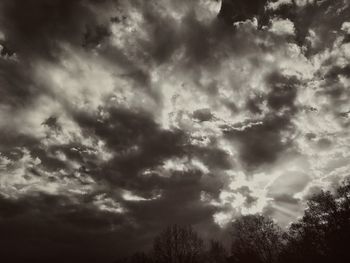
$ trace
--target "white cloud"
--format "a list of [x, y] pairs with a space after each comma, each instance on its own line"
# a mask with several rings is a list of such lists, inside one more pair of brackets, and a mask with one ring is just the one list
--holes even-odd
[[293, 1], [291, 0], [279, 0], [275, 2], [268, 2], [266, 7], [268, 8], [266, 9], [276, 10], [283, 6], [288, 5], [292, 5], [293, 3]]
[[73, 177], [68, 175], [67, 171], [63, 170], [56, 171], [54, 172], [46, 170], [39, 158], [34, 158], [26, 148], [17, 149], [17, 154], [22, 156], [18, 159], [13, 160], [4, 156], [0, 156], [0, 193], [8, 198], [16, 199], [22, 197], [39, 193], [43, 193], [53, 195], [62, 195], [70, 197], [78, 196], [92, 192], [94, 188], [98, 186], [94, 180], [87, 175], [81, 176], [79, 172], [75, 172]]
[[298, 6], [303, 7], [307, 5], [310, 5], [314, 3], [316, 1], [314, 0], [296, 0], [295, 2]]
[[159, 193], [154, 195], [150, 198], [146, 198], [139, 196], [132, 192], [128, 190], [122, 190], [122, 198], [127, 201], [141, 202], [142, 201], [150, 201], [155, 200], [161, 197], [161, 194]]
[[350, 22], [344, 22], [342, 25], [341, 30], [348, 34], [350, 34]]
[[274, 33], [277, 35], [294, 35], [295, 33], [295, 28], [293, 22], [288, 19], [273, 18], [271, 21], [271, 25], [270, 26], [269, 31]]
[[109, 197], [108, 198], [106, 194], [100, 194], [95, 197], [93, 203], [99, 210], [119, 214], [124, 213], [127, 211], [121, 206], [122, 205]]

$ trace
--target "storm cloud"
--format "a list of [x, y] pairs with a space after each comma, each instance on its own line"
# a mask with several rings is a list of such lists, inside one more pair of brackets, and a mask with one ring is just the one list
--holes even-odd
[[350, 24], [349, 17], [350, 7], [347, 1], [259, 0], [252, 1], [236, 0], [155, 1], [73, 0], [5, 0], [0, 2], [0, 227], [1, 231], [0, 244], [6, 253], [2, 256], [9, 262], [109, 262], [138, 250], [148, 249], [154, 236], [167, 225], [175, 223], [192, 224], [203, 236], [219, 238], [234, 219], [241, 215], [259, 213], [270, 215], [283, 227], [299, 216], [307, 196], [316, 189], [330, 189], [349, 174], [349, 94]]

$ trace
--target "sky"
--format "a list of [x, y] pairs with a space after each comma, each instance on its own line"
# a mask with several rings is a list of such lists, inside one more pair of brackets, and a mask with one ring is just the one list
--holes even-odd
[[332, 189], [348, 176], [350, 151], [350, 99], [350, 3], [346, 0], [221, 0], [1, 0], [0, 5], [0, 244], [5, 262], [110, 262], [135, 251], [150, 248], [152, 239], [169, 224], [190, 224], [205, 238], [225, 239], [232, 221], [242, 215], [259, 213], [271, 217], [283, 228], [303, 214], [306, 198], [322, 189]]

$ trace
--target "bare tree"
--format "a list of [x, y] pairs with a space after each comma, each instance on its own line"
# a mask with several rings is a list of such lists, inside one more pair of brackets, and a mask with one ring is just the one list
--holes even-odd
[[153, 256], [156, 263], [195, 263], [199, 262], [203, 252], [203, 241], [196, 233], [191, 226], [185, 226], [173, 225], [164, 230], [160, 235], [156, 237], [154, 241], [153, 252]]

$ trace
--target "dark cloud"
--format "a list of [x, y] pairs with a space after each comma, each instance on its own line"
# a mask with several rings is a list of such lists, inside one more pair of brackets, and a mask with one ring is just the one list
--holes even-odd
[[[151, 40], [141, 43], [147, 47], [147, 48], [151, 57], [155, 62], [160, 64], [168, 60], [179, 47], [182, 40], [180, 36], [181, 32], [178, 27], [178, 22], [173, 18], [166, 14], [162, 8], [157, 8], [157, 5], [154, 5], [153, 1], [148, 1], [151, 3], [144, 3], [142, 6], [142, 12], [145, 18], [145, 20], [148, 26], [147, 29]], [[163, 26], [166, 24], [168, 26]]]
[[350, 93], [347, 84], [341, 79], [347, 79], [350, 75], [350, 68], [346, 65], [336, 65], [336, 59], [339, 59], [339, 53], [332, 58], [325, 61], [323, 65], [325, 72], [318, 72], [319, 75], [322, 76], [324, 82], [321, 84], [322, 89], [317, 93], [324, 95], [328, 98], [330, 102], [333, 107], [329, 108], [329, 109], [344, 127], [347, 127], [349, 123], [347, 118], [349, 117], [348, 112], [347, 102], [350, 97]]
[[176, 131], [163, 130], [156, 124], [152, 118], [145, 113], [111, 108], [113, 109], [107, 109], [106, 113], [108, 117], [100, 121], [96, 115], [91, 116], [84, 113], [77, 113], [75, 119], [87, 136], [96, 136], [104, 141], [109, 149], [114, 153], [114, 158], [103, 166], [98, 168], [101, 172], [104, 178], [112, 181], [117, 180], [131, 180], [139, 174], [147, 169], [152, 168], [163, 163], [163, 161], [171, 157], [180, 156], [184, 154], [184, 145], [186, 145], [187, 139], [186, 135], [180, 130]]
[[[267, 9], [268, 3], [278, 2], [261, 0], [244, 1], [224, 0], [218, 17], [230, 24], [235, 22], [244, 21], [256, 17], [258, 20], [260, 28], [267, 26], [272, 18], [279, 18], [288, 19], [293, 22], [296, 30], [296, 42], [301, 46], [307, 47], [306, 54], [311, 55], [330, 47], [338, 36], [343, 23], [346, 22], [346, 17], [349, 17], [350, 8], [345, 1], [339, 1], [335, 2], [331, 0], [321, 1], [307, 1], [303, 4], [293, 0], [291, 4], [285, 5], [281, 5], [276, 9]], [[310, 42], [310, 29], [315, 33], [316, 39], [312, 45]]]
[[295, 77], [286, 77], [275, 71], [266, 78], [266, 82], [269, 88], [266, 94], [262, 93], [252, 98], [249, 98], [246, 104], [247, 109], [258, 116], [262, 113], [262, 108], [265, 101], [271, 110], [264, 118], [259, 121], [246, 122], [231, 128], [223, 128], [227, 137], [239, 143], [240, 147], [240, 158], [247, 164], [248, 168], [253, 168], [265, 163], [271, 163], [276, 160], [280, 153], [288, 149], [292, 143], [291, 136], [294, 132], [295, 128], [291, 120], [296, 112], [295, 100], [297, 95], [297, 90], [300, 83]]
[[[125, 209], [125, 214], [118, 214], [107, 211], [102, 211], [92, 205], [97, 193], [93, 195], [81, 196], [79, 199], [45, 194], [37, 194], [14, 200], [0, 197], [0, 228], [2, 232], [0, 242], [2, 246], [9, 247], [3, 255], [3, 259], [13, 262], [32, 261], [44, 262], [48, 260], [55, 262], [112, 262], [116, 257], [125, 256], [137, 249], [148, 249], [155, 234], [168, 225], [175, 223], [198, 225], [205, 223], [207, 228], [214, 228], [211, 218], [215, 210], [200, 203], [201, 188], [199, 182], [201, 174], [197, 172], [179, 173], [175, 172], [169, 179], [162, 179], [158, 177], [160, 181], [158, 185], [162, 188], [162, 197], [152, 201], [139, 201], [141, 202], [119, 200]], [[100, 249], [93, 248], [97, 243]], [[14, 253], [19, 250], [24, 253]]]
[[179, 223], [186, 224], [186, 222], [195, 225], [206, 219], [211, 217], [213, 210], [212, 208], [204, 206], [200, 201], [201, 184], [200, 186], [201, 174], [199, 171], [190, 171], [188, 172], [173, 172], [172, 176], [168, 179], [161, 179], [159, 186], [163, 190], [160, 198], [150, 202], [145, 203], [137, 202], [132, 202], [126, 206], [128, 207], [132, 207], [132, 214], [139, 220], [138, 223], [143, 224], [149, 224], [154, 226], [152, 227], [166, 226], [167, 224], [179, 222]]
[[35, 63], [44, 59], [53, 61], [58, 60], [62, 50], [62, 45], [68, 44], [76, 47], [87, 46], [95, 46], [107, 36], [105, 27], [100, 22], [96, 20], [96, 15], [91, 11], [93, 6], [99, 5], [98, 1], [72, 0], [74, 1], [64, 0], [15, 1], [9, 1], [5, 0], [0, 3], [0, 32], [5, 36], [0, 41], [2, 47], [1, 54], [5, 59], [0, 59], [0, 102], [17, 108], [21, 108], [30, 105], [40, 96], [48, 93], [48, 89], [36, 81], [34, 77]]
[[193, 118], [201, 122], [206, 121], [210, 121], [213, 117], [212, 112], [211, 114], [210, 109], [202, 109], [194, 111], [192, 115], [193, 115]]
[[218, 16], [224, 19], [224, 21], [230, 24], [237, 22], [244, 21], [251, 18], [261, 16], [263, 16], [265, 4], [269, 1], [265, 0], [251, 0], [247, 1], [241, 0], [237, 1], [233, 0], [223, 0], [222, 3], [221, 9]]
[[343, 67], [339, 66], [337, 66], [331, 67], [327, 73], [325, 74], [325, 78], [329, 81], [336, 81], [339, 76], [350, 77], [350, 66], [348, 65], [347, 65]]
[[337, 36], [337, 32], [341, 29], [342, 24], [346, 21], [346, 17], [349, 17], [350, 13], [350, 8], [346, 5], [345, 1], [338, 1], [336, 2], [328, 0], [326, 1], [316, 1], [299, 10], [295, 22], [298, 33], [299, 41], [305, 44], [305, 37], [309, 34], [309, 30], [313, 30], [316, 34], [318, 40], [316, 40], [316, 45], [309, 48], [309, 53], [314, 54], [331, 46]]
[[[208, 24], [203, 24], [196, 15], [194, 7], [187, 10], [180, 22], [176, 21], [172, 18], [160, 14], [161, 10], [156, 10], [156, 12], [149, 13], [147, 9], [143, 11], [145, 13], [147, 21], [151, 24], [149, 28], [151, 39], [147, 43], [151, 51], [150, 54], [153, 60], [157, 63], [163, 63], [169, 60], [174, 53], [176, 51], [182, 48], [185, 48], [186, 55], [184, 64], [191, 68], [195, 65], [199, 66], [201, 64], [207, 65], [211, 63], [216, 63], [213, 61], [213, 54], [218, 55], [219, 45], [225, 45], [224, 39], [227, 38], [224, 27], [215, 20], [212, 21]], [[166, 27], [162, 26], [165, 24], [169, 25]]]
[[97, 25], [92, 28], [91, 27], [87, 27], [83, 37], [83, 41], [82, 46], [88, 48], [93, 48], [97, 46], [101, 43], [102, 43], [105, 38], [107, 38], [111, 34], [108, 29], [104, 26], [101, 25]]
[[[67, 43], [79, 46], [83, 43], [83, 39], [90, 42], [93, 36], [89, 35], [89, 39], [86, 39], [87, 35], [86, 29], [91, 27], [95, 29], [99, 28], [95, 17], [88, 5], [94, 5], [99, 3], [97, 1], [71, 0], [56, 0], [52, 1], [48, 0], [30, 0], [28, 1], [2, 1], [0, 8], [2, 16], [1, 21], [1, 26], [7, 42], [10, 48], [23, 58], [30, 57], [31, 59], [39, 57], [54, 58], [59, 54], [61, 43]], [[94, 36], [94, 43], [100, 37]]]
[[41, 124], [44, 125], [45, 125], [54, 130], [59, 131], [61, 130], [61, 127], [58, 121], [58, 117], [54, 116], [52, 116], [48, 118]]
[[278, 73], [273, 73], [268, 77], [267, 81], [271, 89], [267, 95], [267, 103], [272, 109], [277, 111], [283, 108], [288, 108], [291, 112], [296, 110], [294, 103], [297, 95], [297, 89], [299, 82], [296, 77], [286, 77]]
[[[279, 17], [291, 20], [294, 24], [296, 31], [296, 40], [299, 45], [306, 47], [306, 55], [310, 55], [315, 54], [327, 48], [330, 48], [338, 35], [343, 23], [349, 15], [350, 10], [345, 1], [335, 1], [328, 0], [324, 1], [313, 1], [305, 2], [302, 6], [295, 1], [290, 5], [285, 5], [280, 7], [276, 10], [271, 10], [265, 13], [265, 21], [269, 21], [270, 17]], [[310, 42], [310, 39], [315, 38], [309, 33], [313, 31], [316, 38]]]
[[39, 140], [33, 136], [18, 133], [14, 133], [11, 129], [5, 129], [7, 128], [0, 130], [0, 135], [3, 140], [0, 146], [1, 152], [6, 155], [13, 155], [17, 156], [18, 155], [20, 151], [18, 149], [21, 147], [27, 147], [31, 148], [39, 144]]
[[318, 145], [321, 149], [325, 149], [329, 148], [332, 144], [331, 140], [330, 140], [326, 138], [321, 138], [323, 139], [318, 140]]
[[15, 53], [15, 51], [8, 47], [6, 43], [2, 43], [1, 42], [5, 42], [4, 41], [0, 41], [0, 47], [2, 48], [0, 54], [3, 57], [12, 57]]
[[[0, 240], [1, 246], [7, 248], [2, 255], [5, 262], [63, 262], [109, 262], [115, 260], [115, 251], [123, 248], [127, 250], [128, 244], [122, 240], [128, 225], [120, 215], [96, 210], [83, 202], [76, 204], [67, 198], [40, 194], [24, 198], [13, 201], [0, 197], [0, 204], [1, 209], [0, 218], [0, 227], [2, 234]], [[98, 251], [93, 249], [97, 242], [102, 247]]]
[[213, 145], [206, 147], [199, 147], [195, 146], [195, 147], [190, 146], [187, 148], [190, 157], [198, 158], [206, 165], [212, 169], [218, 169], [227, 170], [231, 168], [232, 168], [232, 163], [228, 154], [223, 150], [214, 144]]
[[[127, 67], [131, 64], [135, 69], [143, 65], [149, 66], [156, 65], [161, 65], [172, 60], [173, 55], [178, 51], [184, 50], [185, 54], [184, 58], [181, 62], [182, 66], [190, 71], [194, 71], [193, 76], [202, 74], [200, 66], [206, 67], [212, 70], [218, 69], [218, 61], [227, 57], [228, 54], [237, 52], [238, 54], [245, 53], [244, 47], [250, 48], [252, 44], [244, 46], [241, 41], [247, 40], [242, 36], [236, 36], [232, 27], [225, 26], [221, 19], [213, 19], [203, 22], [199, 14], [196, 13], [200, 7], [199, 1], [189, 1], [178, 1], [176, 5], [172, 3], [157, 3], [153, 1], [141, 2], [143, 1], [131, 1], [130, 5], [142, 15], [145, 25], [142, 32], [138, 32], [135, 28], [136, 37], [132, 36], [133, 40], [131, 48], [133, 62], [129, 59], [124, 58], [124, 63]], [[132, 19], [127, 10], [122, 10], [120, 15], [113, 18], [114, 23], [121, 24], [127, 26]], [[119, 49], [109, 47], [100, 52], [105, 53], [108, 58], [112, 54], [121, 56]], [[168, 8], [173, 8], [175, 12], [179, 12], [176, 17], [170, 15], [167, 11]], [[254, 3], [252, 3], [248, 9], [254, 9]], [[114, 63], [119, 60], [114, 56]], [[141, 37], [141, 35], [146, 33], [147, 37]]]
[[9, 60], [4, 60], [0, 59], [0, 83], [1, 87], [0, 92], [0, 102], [4, 105], [20, 108], [32, 102], [36, 95], [40, 93], [39, 88], [31, 78], [32, 70], [31, 66], [27, 64], [26, 66], [18, 64], [17, 62]]
[[262, 109], [261, 108], [264, 101], [264, 96], [260, 94], [258, 94], [251, 98], [250, 97], [246, 103], [246, 106], [249, 111], [254, 114], [260, 114], [262, 113]]
[[282, 131], [286, 131], [293, 132], [293, 127], [288, 117], [269, 116], [259, 125], [253, 125], [242, 130], [229, 130], [225, 132], [226, 136], [231, 139], [238, 142], [240, 145], [240, 157], [246, 164], [248, 168], [255, 168], [262, 164], [271, 163], [275, 161], [281, 152], [285, 151], [290, 145], [291, 141], [287, 139], [286, 141], [282, 140]]

